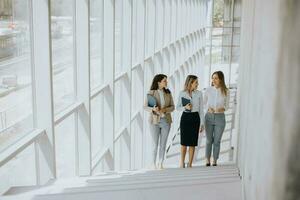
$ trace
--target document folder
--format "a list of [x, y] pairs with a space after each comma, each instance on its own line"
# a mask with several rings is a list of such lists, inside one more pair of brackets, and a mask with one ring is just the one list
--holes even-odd
[[149, 94], [147, 96], [148, 106], [151, 107], [155, 107], [157, 104], [155, 97]]

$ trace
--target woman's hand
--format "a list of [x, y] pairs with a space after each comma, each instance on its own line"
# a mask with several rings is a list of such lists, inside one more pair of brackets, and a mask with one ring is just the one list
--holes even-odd
[[163, 108], [159, 110], [159, 113], [162, 114], [166, 113], [166, 109], [164, 108]]
[[213, 108], [209, 107], [208, 110], [209, 113], [214, 113], [215, 111]]
[[199, 129], [199, 133], [202, 133], [204, 129], [204, 126], [202, 124]]
[[159, 114], [159, 107], [156, 106], [155, 105], [152, 109], [153, 112], [157, 114]]
[[186, 105], [185, 108], [187, 110], [192, 110], [192, 104], [190, 103]]
[[218, 107], [217, 112], [221, 113], [225, 112], [225, 108], [219, 108]]

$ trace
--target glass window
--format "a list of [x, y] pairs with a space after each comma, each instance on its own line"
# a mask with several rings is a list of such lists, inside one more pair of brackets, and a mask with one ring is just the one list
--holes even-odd
[[122, 72], [122, 42], [122, 24], [123, 4], [123, 0], [116, 0], [115, 3], [115, 42], [115, 74], [117, 75]]
[[74, 102], [75, 98], [75, 91], [74, 72], [75, 68], [74, 57], [74, 0], [51, 0], [51, 23], [52, 51], [53, 85], [54, 107], [56, 113], [64, 109]]
[[91, 87], [92, 89], [102, 84], [103, 84], [103, 51], [103, 18], [104, 20], [103, 11], [103, 0], [94, 0], [90, 1], [90, 67], [91, 67], [90, 71], [91, 75], [90, 74]]
[[92, 158], [93, 158], [101, 151], [102, 151], [105, 144], [104, 129], [103, 131], [104, 127], [103, 123], [104, 121], [104, 111], [103, 113], [104, 107], [103, 109], [104, 103], [104, 98], [103, 93], [102, 93], [98, 95], [98, 96], [91, 100], [91, 138], [92, 154]]
[[0, 2], [0, 152], [23, 135], [29, 132], [33, 127], [32, 89], [31, 80], [31, 70], [30, 27], [30, 17], [29, 0], [6, 0]]
[[73, 114], [67, 118], [55, 127], [55, 138], [56, 160], [57, 178], [66, 177], [71, 177], [76, 175], [76, 147], [75, 149], [76, 141], [76, 131], [75, 126], [76, 114]]
[[217, 70], [220, 70], [224, 72], [227, 85], [228, 83], [232, 84], [236, 83], [238, 72], [239, 49], [240, 15], [240, 11], [235, 11], [238, 7], [234, 4], [234, 12], [232, 9], [232, 5], [233, 1], [215, 0], [214, 3], [213, 10], [209, 10], [208, 17], [212, 17], [212, 28], [207, 28], [207, 45], [206, 51], [207, 55], [207, 61], [211, 73]]
[[31, 186], [36, 184], [37, 177], [36, 176], [36, 170], [35, 149], [34, 144], [32, 144], [29, 146], [0, 168], [0, 194], [2, 194], [7, 191], [10, 187], [25, 186]]
[[132, 8], [133, 6], [132, 13], [133, 11], [132, 20], [132, 63], [135, 64], [136, 64], [138, 60], [137, 56], [138, 56], [138, 37], [137, 35], [141, 30], [138, 29], [138, 18], [142, 17], [140, 16], [138, 16], [138, 0], [133, 0], [133, 3]]

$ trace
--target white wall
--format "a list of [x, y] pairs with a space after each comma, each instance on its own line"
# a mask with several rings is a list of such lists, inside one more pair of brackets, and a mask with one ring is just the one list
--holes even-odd
[[297, 199], [298, 196], [294, 196], [299, 190], [299, 163], [299, 148], [289, 144], [292, 140], [296, 145], [299, 140], [299, 102], [300, 96], [299, 91], [300, 37], [300, 17], [299, 13], [300, 5], [299, 1], [269, 0], [262, 1], [258, 0], [244, 0], [243, 5], [240, 70], [239, 85], [239, 137], [238, 164], [240, 168], [243, 181], [243, 191], [244, 199], [253, 200]]

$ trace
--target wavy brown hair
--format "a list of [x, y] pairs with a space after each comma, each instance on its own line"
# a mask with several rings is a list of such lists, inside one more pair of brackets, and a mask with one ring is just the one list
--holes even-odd
[[191, 88], [191, 86], [194, 82], [195, 81], [199, 78], [198, 77], [194, 75], [188, 75], [185, 82], [184, 86], [184, 90], [190, 92]]
[[[222, 94], [225, 96], [227, 96], [228, 90], [227, 85], [226, 87], [224, 75], [222, 71], [217, 71], [213, 73], [212, 76], [213, 78], [213, 75], [217, 75], [220, 81], [220, 85]], [[214, 86], [213, 83], [210, 85]]]
[[[160, 82], [165, 78], [167, 78], [167, 76], [163, 74], [157, 74], [153, 79], [150, 89], [151, 90], [158, 90], [159, 87], [158, 84]], [[163, 88], [164, 92], [168, 94], [169, 94], [171, 93], [169, 89], [165, 88]]]

